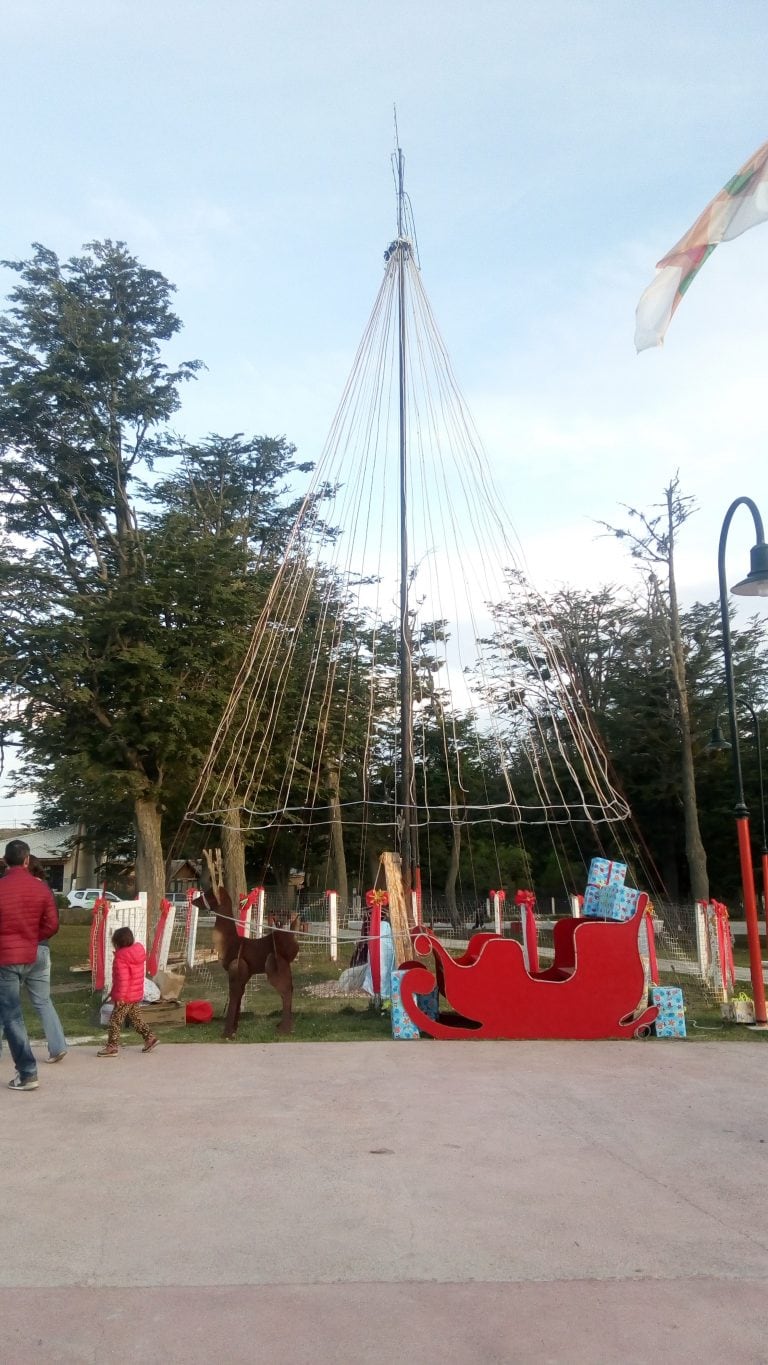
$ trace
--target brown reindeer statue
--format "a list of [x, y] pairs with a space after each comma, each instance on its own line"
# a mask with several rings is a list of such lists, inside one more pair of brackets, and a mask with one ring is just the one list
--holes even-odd
[[298, 924], [299, 915], [293, 915], [287, 928], [276, 925], [274, 916], [269, 915], [269, 931], [257, 940], [238, 936], [231, 898], [223, 884], [220, 851], [215, 861], [206, 850], [204, 856], [209, 875], [195, 904], [214, 914], [213, 944], [220, 962], [228, 976], [229, 992], [224, 1024], [224, 1038], [231, 1041], [237, 1032], [243, 994], [248, 981], [254, 974], [262, 974], [281, 997], [283, 1011], [277, 1030], [286, 1034], [292, 1032], [293, 1024], [292, 1008], [293, 984], [291, 965], [299, 953], [299, 943], [294, 931]]

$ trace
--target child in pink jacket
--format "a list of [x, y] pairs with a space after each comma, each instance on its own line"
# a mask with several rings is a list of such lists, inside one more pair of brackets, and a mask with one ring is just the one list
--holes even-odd
[[145, 976], [146, 952], [142, 944], [135, 942], [133, 932], [128, 927], [120, 927], [113, 933], [112, 940], [114, 950], [111, 997], [114, 1007], [108, 1029], [107, 1045], [96, 1054], [100, 1057], [112, 1057], [118, 1055], [118, 1047], [122, 1025], [127, 1018], [144, 1040], [143, 1052], [149, 1052], [155, 1047], [158, 1041], [141, 1018], [136, 1007], [143, 997]]

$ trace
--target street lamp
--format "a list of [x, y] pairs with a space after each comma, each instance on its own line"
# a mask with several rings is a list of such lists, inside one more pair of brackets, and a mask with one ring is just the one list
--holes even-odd
[[768, 845], [766, 833], [766, 814], [760, 725], [757, 713], [751, 704], [744, 699], [743, 704], [749, 712], [753, 721], [755, 732], [757, 755], [761, 821], [761, 833], [762, 839], [761, 850], [762, 884], [767, 938], [768, 940]]
[[735, 814], [740, 858], [741, 875], [756, 1023], [763, 1026], [768, 1024], [751, 849], [748, 810], [745, 803], [737, 721], [725, 565], [725, 555], [728, 532], [735, 512], [742, 504], [749, 508], [754, 522], [757, 544], [751, 549], [750, 573], [731, 590], [739, 596], [768, 596], [768, 547], [765, 542], [762, 518], [756, 505], [749, 497], [740, 497], [733, 502], [726, 513], [720, 536], [718, 555], [718, 570], [726, 688], [731, 735], [733, 770], [736, 794]]
[[[761, 856], [764, 909], [766, 920], [766, 934], [768, 942], [768, 837], [766, 833], [766, 813], [761, 735], [759, 718], [752, 704], [743, 698], [740, 703], [750, 714], [753, 720], [756, 743], [762, 838]], [[705, 752], [709, 754], [720, 752], [731, 751], [732, 746], [723, 734], [720, 725], [720, 716], [718, 715], [709, 741], [705, 746]]]

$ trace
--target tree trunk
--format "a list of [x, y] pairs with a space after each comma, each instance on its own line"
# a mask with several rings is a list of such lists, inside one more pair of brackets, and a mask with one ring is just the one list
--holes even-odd
[[340, 767], [338, 763], [329, 763], [327, 769], [331, 826], [331, 847], [336, 885], [334, 889], [338, 892], [339, 910], [346, 909], [348, 905], [348, 883], [339, 790], [340, 786]]
[[245, 867], [245, 851], [241, 828], [239, 807], [233, 805], [227, 811], [221, 830], [221, 844], [225, 886], [231, 897], [233, 906], [237, 907], [240, 896], [247, 894], [247, 883]]
[[444, 886], [448, 916], [453, 927], [458, 929], [459, 919], [455, 888], [459, 869], [461, 845], [461, 824], [455, 817], [452, 822], [452, 842], [449, 865]]
[[682, 785], [686, 856], [689, 869], [691, 893], [694, 900], [709, 900], [709, 885], [706, 854], [701, 837], [698, 816], [687, 681], [674, 568], [674, 526], [673, 507], [674, 485], [666, 489], [669, 533], [668, 568], [669, 579], [671, 654], [672, 672], [678, 704], [681, 739]]
[[136, 799], [134, 806], [134, 822], [136, 834], [136, 892], [145, 891], [147, 895], [148, 927], [159, 913], [159, 907], [165, 891], [165, 864], [163, 855], [161, 831], [161, 814], [155, 798], [145, 797]]

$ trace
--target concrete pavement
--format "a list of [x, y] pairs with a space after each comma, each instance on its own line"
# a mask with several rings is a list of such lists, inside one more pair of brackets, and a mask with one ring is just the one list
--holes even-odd
[[392, 1362], [403, 1356], [453, 1362], [645, 1362], [664, 1351], [678, 1362], [739, 1358], [740, 1364], [768, 1361], [768, 1126], [765, 1048], [756, 1043], [443, 1043], [162, 1046], [148, 1057], [132, 1047], [112, 1062], [78, 1048], [58, 1067], [41, 1067], [41, 1088], [30, 1095], [0, 1090], [3, 1254], [0, 1258], [0, 1362], [135, 1362], [162, 1355], [170, 1362]]

